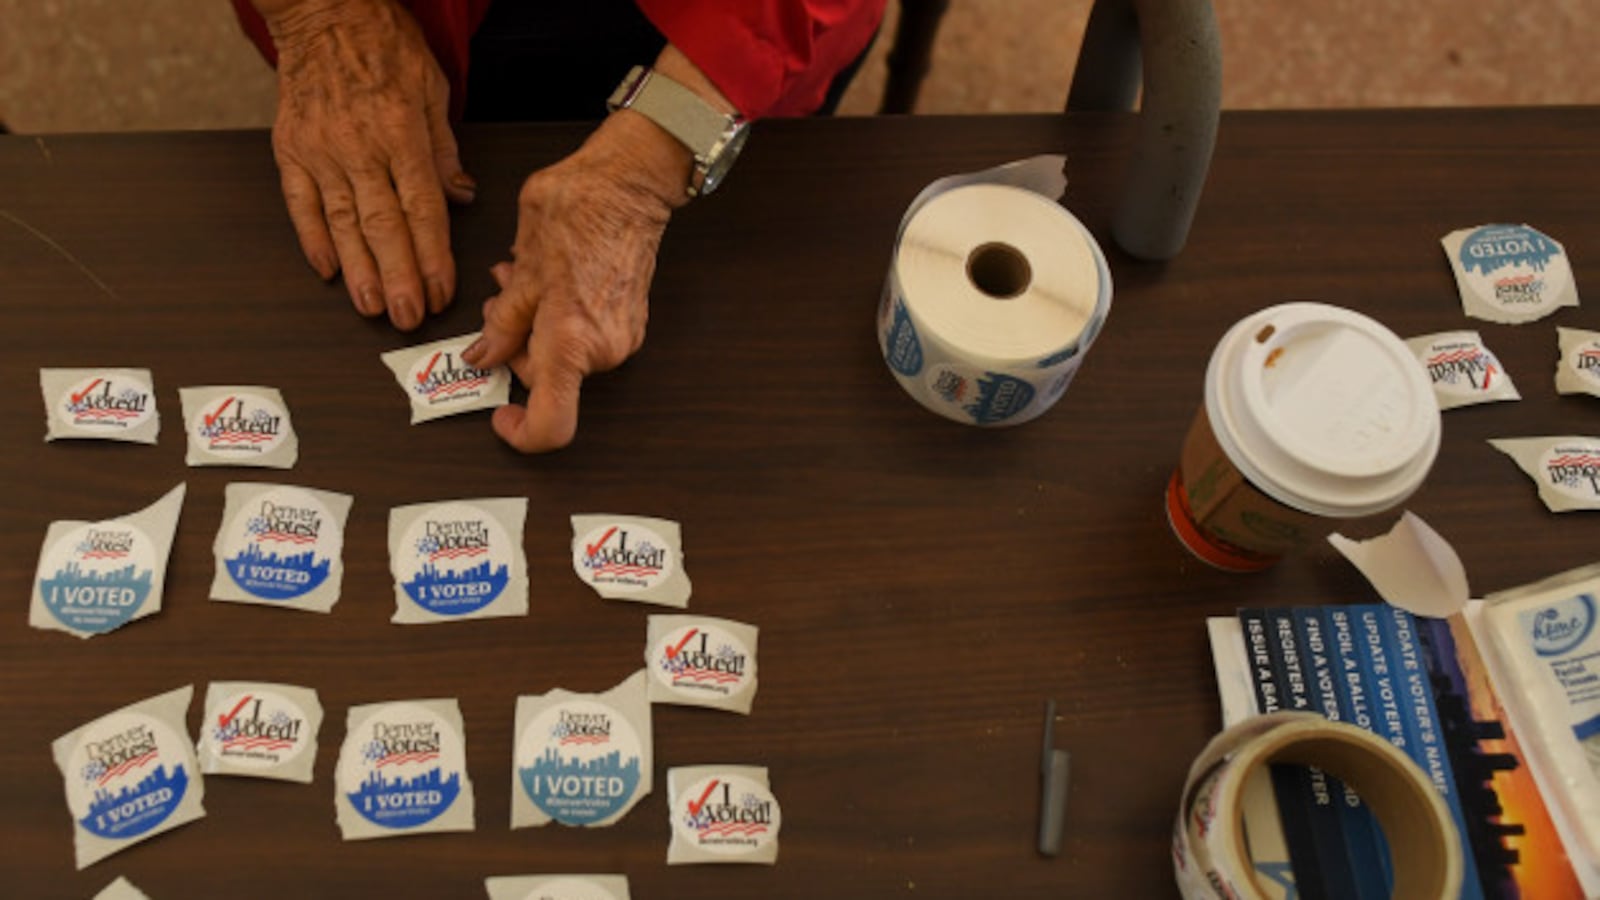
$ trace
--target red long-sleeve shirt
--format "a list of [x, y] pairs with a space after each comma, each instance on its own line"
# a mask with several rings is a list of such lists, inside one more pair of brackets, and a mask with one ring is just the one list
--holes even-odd
[[[636, 0], [641, 11], [671, 43], [686, 55], [747, 118], [805, 115], [820, 107], [833, 78], [860, 54], [875, 33], [887, 0]], [[492, 0], [402, 0], [419, 23], [433, 53], [451, 84], [451, 117], [459, 118], [464, 107], [471, 40]], [[270, 63], [276, 65], [276, 52], [265, 24], [248, 0], [232, 0], [243, 27]]]

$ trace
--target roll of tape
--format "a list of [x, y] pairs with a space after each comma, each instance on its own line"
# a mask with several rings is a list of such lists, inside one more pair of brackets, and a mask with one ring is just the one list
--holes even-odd
[[1393, 868], [1393, 896], [1421, 900], [1458, 900], [1463, 876], [1462, 846], [1446, 805], [1420, 768], [1389, 742], [1364, 729], [1305, 713], [1277, 713], [1248, 719], [1214, 737], [1191, 766], [1173, 835], [1173, 851], [1178, 887], [1185, 900], [1263, 900], [1266, 896], [1257, 883], [1244, 832], [1243, 797], [1246, 780], [1259, 768], [1276, 763], [1315, 766], [1341, 779], [1358, 793], [1376, 817], [1389, 844]]
[[1088, 230], [1054, 199], [1064, 185], [1059, 175], [1062, 157], [1041, 157], [1008, 166], [938, 181], [921, 192], [903, 217], [878, 311], [879, 345], [895, 378], [912, 397], [932, 411], [959, 422], [983, 426], [1017, 425], [1041, 415], [1061, 396], [1103, 324], [1111, 303], [1112, 285], [1104, 255]]

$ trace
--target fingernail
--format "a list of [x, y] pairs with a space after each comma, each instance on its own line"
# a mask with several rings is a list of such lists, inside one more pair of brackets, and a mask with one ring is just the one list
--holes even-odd
[[449, 296], [443, 282], [437, 278], [429, 279], [428, 289], [430, 310], [436, 313], [442, 311], [448, 303]]
[[477, 184], [471, 176], [463, 171], [456, 173], [449, 178], [450, 184], [457, 189], [471, 193], [475, 193], [477, 189]]
[[377, 288], [369, 285], [360, 290], [361, 311], [368, 315], [375, 315], [381, 312], [384, 306], [383, 297]]
[[331, 279], [337, 270], [337, 260], [329, 253], [318, 253], [312, 261], [313, 268], [324, 281]]
[[487, 348], [487, 342], [485, 337], [479, 336], [462, 354], [463, 360], [474, 366], [478, 365]]

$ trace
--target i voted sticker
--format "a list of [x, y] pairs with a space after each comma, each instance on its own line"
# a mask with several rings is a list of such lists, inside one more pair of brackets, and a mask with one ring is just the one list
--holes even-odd
[[328, 612], [338, 598], [342, 569], [343, 528], [351, 503], [350, 496], [290, 486], [235, 483], [228, 485], [224, 524], [214, 544], [217, 566], [211, 594], [212, 598]]
[[351, 708], [349, 730], [340, 754], [336, 780], [339, 800], [339, 822], [346, 839], [421, 832], [472, 830], [471, 787], [466, 775], [464, 741], [454, 700], [398, 702]]
[[695, 766], [669, 770], [670, 812], [673, 835], [668, 854], [668, 864], [701, 862], [720, 863], [775, 863], [782, 811], [768, 785], [765, 768], [740, 766]]
[[188, 436], [187, 463], [191, 466], [223, 465], [291, 468], [297, 460], [298, 444], [282, 395], [276, 389], [256, 386], [215, 386], [180, 389]]
[[48, 411], [46, 440], [70, 438], [102, 439], [154, 444], [157, 438], [159, 423], [150, 372], [142, 369], [41, 369], [41, 386]]
[[509, 400], [510, 375], [506, 368], [482, 369], [463, 362], [461, 355], [481, 334], [474, 333], [385, 353], [381, 358], [409, 399], [412, 424], [470, 411], [495, 408]]
[[214, 682], [208, 688], [198, 750], [201, 765], [208, 774], [227, 774], [287, 780], [310, 783], [322, 710], [314, 691], [296, 686], [242, 682]]
[[576, 515], [572, 517], [573, 535], [573, 570], [602, 597], [680, 607], [687, 605], [691, 589], [688, 577], [683, 569], [680, 526], [674, 521], [640, 516]]
[[1537, 320], [1562, 307], [1579, 305], [1571, 268], [1563, 246], [1540, 230], [1520, 224], [1494, 224], [1449, 233], [1442, 241], [1451, 262], [1466, 314], [1493, 322], [1515, 324]]
[[421, 623], [497, 615], [521, 615], [527, 612], [527, 578], [522, 536], [527, 500], [523, 498], [453, 501], [394, 509], [390, 524], [392, 565], [397, 595], [395, 622]]
[[748, 714], [755, 694], [757, 670], [755, 648], [758, 632], [754, 627], [733, 621], [701, 616], [650, 616], [648, 626], [647, 670], [651, 677], [649, 691], [650, 701], [724, 709]]
[[941, 363], [931, 367], [925, 379], [928, 390], [937, 402], [956, 410], [965, 418], [978, 425], [993, 425], [1003, 423], [1025, 411], [1034, 399], [1035, 389], [1028, 381], [1005, 374], [979, 370], [956, 363]]
[[575, 827], [600, 827], [614, 824], [651, 790], [651, 724], [644, 672], [640, 670], [611, 690], [600, 694], [578, 694], [559, 689], [542, 696], [521, 696], [517, 700], [513, 755], [514, 779], [511, 827], [541, 826], [553, 821]]

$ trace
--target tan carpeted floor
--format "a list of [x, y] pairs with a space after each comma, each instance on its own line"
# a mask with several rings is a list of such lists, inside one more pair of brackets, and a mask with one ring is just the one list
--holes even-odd
[[[1257, 108], [1600, 103], [1600, 3], [1595, 0], [1341, 0], [1289, 4], [1276, 0], [1216, 0], [1225, 46], [1224, 103], [1229, 108]], [[0, 0], [0, 117], [22, 132], [265, 126], [270, 123], [274, 99], [273, 75], [239, 34], [224, 0]], [[952, 0], [917, 111], [949, 113], [1056, 110], [1063, 102], [1090, 0]], [[881, 97], [884, 54], [892, 28], [886, 27], [871, 58], [846, 97], [844, 113], [871, 114]]]

